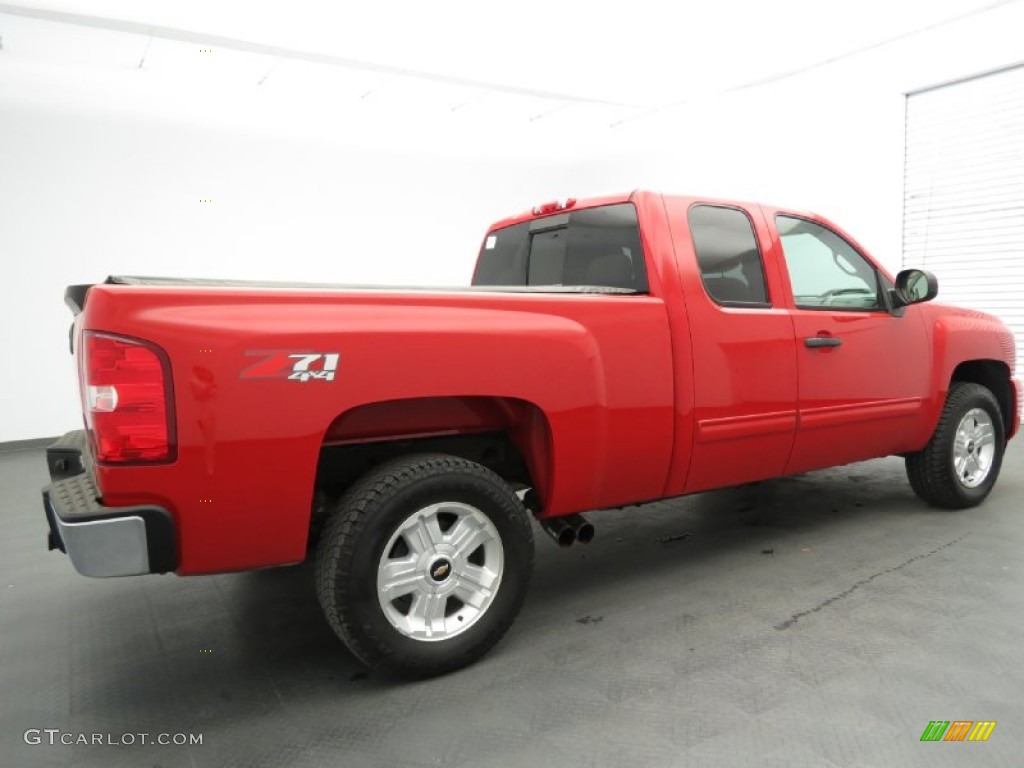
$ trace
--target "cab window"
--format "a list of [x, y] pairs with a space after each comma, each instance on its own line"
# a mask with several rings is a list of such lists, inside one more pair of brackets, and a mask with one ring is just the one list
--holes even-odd
[[649, 292], [636, 208], [631, 202], [577, 210], [518, 223], [488, 233], [480, 253], [472, 285], [479, 286], [598, 286], [623, 289], [638, 293]]
[[750, 219], [739, 209], [703, 204], [691, 207], [688, 213], [688, 221], [703, 284], [708, 295], [716, 303], [723, 306], [770, 308], [761, 255]]
[[884, 308], [879, 277], [876, 269], [840, 235], [814, 222], [790, 216], [777, 215], [776, 224], [782, 245], [796, 306], [806, 309], [876, 310]]

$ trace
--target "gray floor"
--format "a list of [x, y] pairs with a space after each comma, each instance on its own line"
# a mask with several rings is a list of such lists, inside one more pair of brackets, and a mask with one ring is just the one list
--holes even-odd
[[[1024, 448], [1013, 445], [996, 491], [980, 509], [956, 513], [927, 509], [913, 498], [896, 458], [640, 508], [592, 514], [599, 535], [591, 546], [562, 552], [538, 533], [538, 566], [530, 597], [516, 625], [496, 650], [474, 667], [435, 681], [403, 684], [363, 673], [320, 617], [307, 567], [188, 579], [169, 576], [96, 581], [75, 575], [65, 556], [46, 552], [38, 489], [46, 479], [42, 451], [0, 453], [0, 765], [5, 766], [481, 766], [904, 766], [1021, 765], [1024, 737]], [[26, 745], [25, 729], [49, 729], [71, 734], [201, 733], [201, 746], [47, 745]], [[922, 743], [918, 740], [930, 720], [997, 720], [988, 743]]]

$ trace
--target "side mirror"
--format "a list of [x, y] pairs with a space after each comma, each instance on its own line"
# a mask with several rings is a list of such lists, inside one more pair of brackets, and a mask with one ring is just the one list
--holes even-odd
[[895, 304], [900, 307], [932, 300], [938, 295], [938, 281], [934, 274], [925, 270], [913, 269], [908, 269], [900, 271], [896, 277], [893, 295]]

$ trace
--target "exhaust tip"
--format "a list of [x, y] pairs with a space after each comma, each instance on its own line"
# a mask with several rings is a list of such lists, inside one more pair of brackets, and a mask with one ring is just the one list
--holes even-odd
[[582, 544], [588, 544], [594, 539], [595, 533], [595, 528], [590, 522], [583, 522], [575, 531], [577, 541]]
[[577, 534], [573, 527], [566, 522], [563, 518], [553, 518], [553, 519], [541, 521], [541, 525], [544, 530], [555, 542], [561, 548], [567, 548], [572, 546], [577, 539]]
[[553, 535], [558, 546], [562, 548], [569, 548], [577, 540], [577, 536], [571, 528], [566, 527], [561, 531]]
[[564, 518], [569, 527], [573, 530], [576, 540], [582, 544], [588, 544], [594, 539], [595, 533], [595, 527], [581, 515], [577, 514]]

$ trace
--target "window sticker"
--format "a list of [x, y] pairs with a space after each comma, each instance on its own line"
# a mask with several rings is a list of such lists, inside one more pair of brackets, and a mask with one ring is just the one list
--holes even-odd
[[496, 245], [496, 235], [487, 236], [485, 243], [485, 250], [493, 250]]

